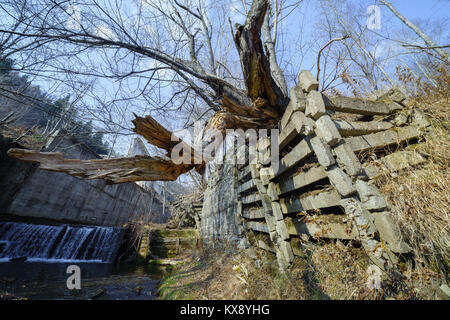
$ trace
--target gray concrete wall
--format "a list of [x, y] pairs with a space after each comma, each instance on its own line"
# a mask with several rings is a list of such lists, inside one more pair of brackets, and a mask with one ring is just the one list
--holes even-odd
[[[115, 185], [108, 185], [102, 180], [84, 180], [70, 176], [66, 174], [49, 172], [38, 169], [35, 164], [26, 163], [9, 158], [5, 152], [12, 147], [19, 147], [1, 137], [0, 144], [0, 214], [51, 219], [58, 221], [109, 226], [118, 226], [130, 221], [146, 218], [150, 221], [159, 223], [167, 221], [168, 215], [162, 216], [162, 206], [158, 199], [135, 183], [130, 183]], [[93, 159], [100, 157], [86, 146], [69, 137], [63, 136], [50, 141], [44, 151], [61, 151], [66, 158]]]
[[236, 169], [234, 165], [225, 163], [214, 171], [208, 180], [208, 185], [204, 193], [203, 207], [202, 209], [200, 233], [205, 243], [211, 243], [215, 241], [241, 242], [245, 238], [243, 225], [240, 222], [237, 214], [238, 210], [237, 173]]

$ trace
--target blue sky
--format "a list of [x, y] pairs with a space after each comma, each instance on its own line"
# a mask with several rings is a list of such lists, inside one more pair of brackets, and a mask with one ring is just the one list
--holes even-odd
[[[401, 13], [408, 19], [435, 18], [448, 18], [450, 9], [450, 1], [446, 0], [406, 0], [394, 0], [390, 2], [398, 9], [398, 11]], [[383, 8], [384, 11], [388, 8]]]

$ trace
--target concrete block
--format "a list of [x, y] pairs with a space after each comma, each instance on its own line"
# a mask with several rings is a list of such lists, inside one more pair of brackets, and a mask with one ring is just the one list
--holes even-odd
[[301, 87], [297, 86], [294, 86], [290, 91], [290, 103], [289, 103], [292, 107], [292, 111], [293, 113], [297, 111], [305, 111], [306, 107], [306, 99], [307, 95], [302, 91]]
[[274, 231], [269, 232], [269, 235], [270, 239], [274, 244], [278, 242], [279, 236], [277, 232], [275, 231], [277, 230], [272, 230]]
[[333, 166], [333, 167], [326, 171], [326, 172], [331, 183], [339, 193], [342, 197], [347, 197], [352, 194], [356, 193], [356, 189], [353, 185], [351, 180], [349, 176], [341, 169], [337, 166]]
[[325, 104], [323, 100], [322, 96], [319, 92], [315, 91], [311, 91], [308, 95], [307, 97], [306, 116], [313, 118], [315, 120], [319, 119], [322, 116], [326, 114]]
[[272, 202], [272, 208], [273, 214], [276, 220], [279, 221], [283, 221], [284, 217], [282, 212], [281, 207], [279, 202]]
[[276, 231], [276, 221], [274, 217], [275, 216], [269, 215], [266, 211], [265, 213], [265, 218], [266, 222], [269, 232]]
[[291, 117], [295, 112], [300, 111], [305, 111], [307, 102], [306, 95], [302, 90], [300, 87], [296, 86], [290, 90], [290, 101], [282, 117], [280, 124], [280, 129], [284, 130], [284, 129], [290, 121]]
[[339, 202], [344, 209], [346, 214], [351, 220], [355, 222], [356, 227], [357, 227], [361, 237], [366, 238], [372, 238], [372, 234], [376, 232], [376, 228], [373, 222], [369, 211], [364, 207], [362, 203], [353, 197], [343, 199]]
[[291, 120], [291, 121], [294, 125], [296, 129], [297, 133], [307, 136], [313, 134], [316, 127], [315, 121], [310, 118], [306, 117], [306, 115], [302, 112], [297, 112], [292, 115]]
[[279, 241], [279, 246], [280, 250], [283, 255], [285, 259], [289, 264], [293, 262], [294, 258], [294, 255], [291, 247], [289, 242], [287, 241]]
[[387, 241], [387, 245], [390, 250], [397, 253], [406, 253], [411, 251], [411, 248], [404, 242], [400, 231], [393, 219], [390, 212], [384, 211], [386, 212], [377, 212], [372, 214], [374, 223], [380, 234], [381, 240]]
[[337, 161], [342, 168], [351, 176], [358, 176], [362, 174], [362, 165], [357, 157], [353, 151], [350, 145], [344, 142], [340, 144], [333, 149], [333, 152], [336, 157]]
[[313, 90], [318, 90], [319, 86], [317, 79], [313, 76], [311, 72], [307, 70], [302, 70], [299, 75], [298, 78], [299, 83], [298, 84], [302, 90], [309, 93]]
[[359, 179], [354, 183], [357, 190], [360, 198], [364, 205], [368, 210], [379, 210], [387, 208], [387, 205], [383, 195], [379, 191], [377, 187]]
[[277, 201], [279, 200], [278, 193], [275, 183], [270, 183], [268, 184], [267, 193], [269, 197], [270, 197], [272, 201]]
[[336, 162], [330, 148], [328, 144], [325, 143], [322, 139], [322, 138], [316, 136], [310, 140], [311, 145], [314, 152], [320, 164], [326, 168], [327, 168], [335, 164]]
[[324, 141], [328, 143], [329, 145], [333, 146], [340, 142], [342, 138], [336, 126], [332, 120], [329, 115], [322, 115], [316, 122], [316, 134], [324, 139]]
[[285, 240], [289, 239], [289, 234], [285, 224], [284, 220], [280, 220], [276, 222], [276, 231], [280, 237], [280, 239]]

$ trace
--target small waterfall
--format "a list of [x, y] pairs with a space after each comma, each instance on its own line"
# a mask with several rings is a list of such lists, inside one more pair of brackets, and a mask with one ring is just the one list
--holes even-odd
[[30, 261], [40, 261], [63, 262], [75, 261], [92, 262], [113, 262], [117, 253], [123, 233], [122, 228], [104, 227], [72, 226], [66, 225], [56, 226], [9, 222], [0, 222], [0, 261], [8, 261], [14, 258], [26, 257]]

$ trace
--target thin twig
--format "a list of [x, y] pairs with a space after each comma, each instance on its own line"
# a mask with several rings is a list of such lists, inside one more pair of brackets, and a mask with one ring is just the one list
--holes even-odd
[[316, 78], [318, 82], [319, 81], [320, 69], [320, 60], [322, 51], [325, 49], [334, 42], [337, 41], [342, 41], [350, 37], [349, 35], [344, 35], [344, 36], [337, 38], [332, 39], [319, 50], [317, 62], [317, 74]]

